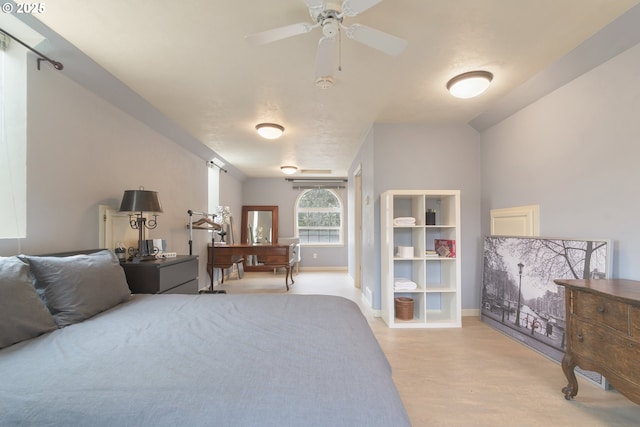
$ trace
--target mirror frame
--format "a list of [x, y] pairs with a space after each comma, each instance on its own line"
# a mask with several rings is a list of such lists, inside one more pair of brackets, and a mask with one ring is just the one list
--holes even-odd
[[244, 245], [248, 244], [247, 220], [249, 211], [268, 211], [272, 213], [272, 225], [271, 229], [272, 235], [272, 239], [271, 244], [278, 244], [278, 206], [270, 205], [243, 205], [242, 208], [241, 231], [241, 238], [240, 242]]

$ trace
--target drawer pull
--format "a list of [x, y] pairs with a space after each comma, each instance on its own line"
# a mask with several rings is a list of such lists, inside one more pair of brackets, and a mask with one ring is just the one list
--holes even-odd
[[597, 309], [598, 312], [601, 313], [605, 313], [606, 311], [605, 307], [601, 306], [600, 305]]
[[583, 342], [584, 340], [584, 338], [582, 334], [580, 333], [578, 333], [577, 336], [577, 338], [579, 342]]

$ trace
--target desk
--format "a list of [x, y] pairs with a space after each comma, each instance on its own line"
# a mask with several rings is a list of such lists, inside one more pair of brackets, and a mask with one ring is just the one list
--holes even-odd
[[622, 394], [635, 403], [640, 404], [640, 371], [637, 366], [640, 361], [640, 282], [630, 280], [614, 279], [610, 280], [601, 279], [597, 280], [555, 280], [555, 283], [565, 287], [567, 330], [566, 353], [562, 361], [562, 369], [569, 383], [562, 390], [567, 400], [576, 396], [578, 389], [574, 369], [577, 365], [584, 369], [599, 372]]
[[[227, 268], [231, 266], [236, 258], [240, 256], [246, 260], [249, 255], [256, 255], [261, 261], [266, 270], [270, 270], [274, 268], [282, 267], [286, 268], [285, 283], [287, 291], [289, 290], [289, 278], [291, 278], [291, 283], [294, 283], [292, 272], [292, 266], [296, 261], [297, 257], [294, 252], [294, 244], [253, 245], [247, 244], [232, 244], [230, 245], [215, 245], [213, 252], [213, 264], [214, 268]], [[211, 245], [208, 245], [208, 254], [207, 271], [211, 271]]]

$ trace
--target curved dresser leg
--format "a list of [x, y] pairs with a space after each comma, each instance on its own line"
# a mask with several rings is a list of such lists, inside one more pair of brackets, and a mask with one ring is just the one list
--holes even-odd
[[577, 395], [578, 391], [578, 383], [574, 372], [575, 364], [572, 356], [568, 351], [563, 358], [561, 366], [566, 378], [567, 378], [568, 382], [567, 386], [561, 389], [565, 396], [565, 399], [570, 400]]

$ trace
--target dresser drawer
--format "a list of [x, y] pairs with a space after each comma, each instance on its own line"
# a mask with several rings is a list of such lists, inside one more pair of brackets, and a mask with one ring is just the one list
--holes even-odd
[[632, 306], [630, 310], [631, 335], [635, 340], [640, 341], [640, 307]]
[[193, 291], [193, 286], [182, 287], [180, 286], [197, 280], [198, 276], [198, 256], [193, 256], [179, 255], [175, 258], [169, 258], [161, 260], [148, 261], [144, 262], [130, 262], [121, 264], [126, 276], [129, 287], [132, 293], [163, 293], [181, 287], [181, 293], [185, 293], [185, 289], [191, 289], [193, 294], [197, 293], [197, 285]]
[[630, 334], [629, 325], [629, 305], [624, 303], [589, 293], [584, 292], [572, 291], [573, 301], [573, 313], [578, 316], [598, 322], [611, 327], [626, 334]]
[[171, 294], [198, 294], [198, 281], [199, 280], [195, 279], [185, 283], [177, 286], [168, 290], [164, 293]]
[[[597, 324], [572, 318], [571, 325], [573, 333], [570, 338], [573, 354], [580, 360], [585, 360], [603, 367], [612, 372], [618, 377], [636, 384], [640, 386], [640, 370], [634, 368], [640, 358], [640, 344], [621, 334], [612, 333], [608, 328]], [[606, 372], [601, 373], [607, 377]]]
[[159, 292], [161, 293], [197, 278], [198, 266], [198, 259], [193, 259], [188, 261], [178, 263], [159, 268]]

